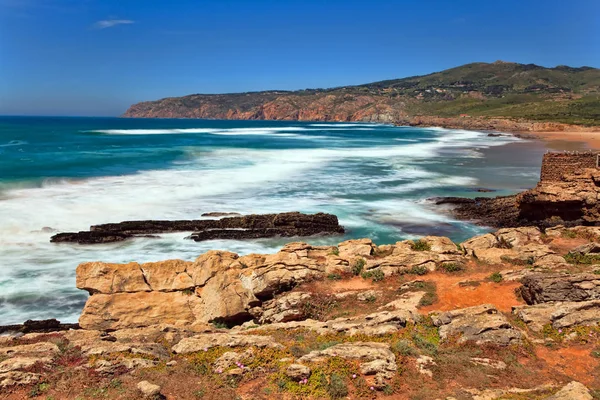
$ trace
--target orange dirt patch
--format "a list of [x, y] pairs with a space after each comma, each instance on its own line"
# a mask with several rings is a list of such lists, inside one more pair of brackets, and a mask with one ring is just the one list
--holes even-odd
[[375, 286], [371, 280], [361, 278], [357, 276], [352, 278], [333, 282], [329, 286], [330, 290], [332, 293], [348, 291], [359, 290], [368, 290], [374, 288]]
[[577, 346], [565, 348], [553, 349], [541, 346], [536, 348], [536, 355], [541, 359], [545, 361], [549, 366], [572, 379], [583, 383], [587, 385], [593, 384], [595, 379], [596, 370], [599, 366], [599, 361], [591, 356], [591, 350], [589, 346]]
[[551, 248], [561, 254], [566, 254], [571, 250], [579, 246], [589, 243], [589, 240], [582, 238], [564, 238], [560, 237], [553, 240], [549, 245]]
[[[518, 300], [515, 293], [515, 289], [522, 285], [518, 282], [507, 282], [495, 283], [484, 280], [490, 275], [488, 273], [460, 274], [453, 275], [436, 272], [423, 277], [423, 281], [429, 281], [435, 283], [438, 297], [438, 301], [432, 305], [420, 309], [421, 313], [426, 313], [436, 310], [446, 311], [479, 305], [484, 304], [493, 304], [499, 311], [510, 312], [513, 306], [524, 304], [522, 301]], [[479, 286], [459, 286], [460, 281], [479, 281]]]

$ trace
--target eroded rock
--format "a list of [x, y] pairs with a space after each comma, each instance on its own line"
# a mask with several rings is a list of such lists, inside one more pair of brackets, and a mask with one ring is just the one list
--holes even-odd
[[509, 323], [505, 316], [500, 313], [493, 305], [486, 304], [467, 308], [445, 312], [432, 312], [430, 315], [434, 324], [439, 327], [439, 334], [442, 339], [446, 340], [454, 336], [458, 336], [459, 343], [463, 343], [471, 340], [477, 344], [487, 343], [491, 343], [504, 346], [521, 342], [522, 334]]

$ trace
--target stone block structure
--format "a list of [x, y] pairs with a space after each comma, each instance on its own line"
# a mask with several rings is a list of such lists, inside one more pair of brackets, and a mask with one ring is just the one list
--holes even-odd
[[557, 182], [562, 180], [562, 176], [566, 174], [575, 174], [579, 173], [585, 169], [599, 169], [599, 160], [600, 152], [566, 152], [556, 153], [550, 152], [545, 154], [543, 157], [540, 180], [542, 182]]

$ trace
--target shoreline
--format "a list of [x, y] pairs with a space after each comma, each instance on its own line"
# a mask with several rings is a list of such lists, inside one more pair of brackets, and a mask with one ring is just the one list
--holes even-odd
[[515, 120], [499, 117], [495, 118], [473, 117], [452, 117], [448, 118], [433, 116], [418, 116], [395, 122], [395, 126], [408, 126], [420, 128], [437, 127], [448, 129], [463, 129], [467, 130], [506, 133], [525, 139], [538, 139], [546, 142], [559, 141], [584, 143], [591, 150], [600, 150], [600, 126], [592, 126], [572, 125], [555, 122], [543, 122], [524, 120]]

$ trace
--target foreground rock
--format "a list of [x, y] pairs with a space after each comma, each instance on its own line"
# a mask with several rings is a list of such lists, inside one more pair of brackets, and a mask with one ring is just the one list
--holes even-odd
[[439, 327], [440, 338], [444, 339], [449, 339], [453, 337], [458, 337], [459, 343], [471, 341], [477, 344], [490, 343], [504, 346], [512, 344], [519, 343], [522, 339], [522, 333], [513, 327], [504, 316], [496, 308], [491, 305], [483, 305], [446, 312], [433, 312], [430, 314], [434, 324]]
[[536, 274], [527, 276], [522, 279], [523, 286], [520, 289], [520, 293], [524, 300], [529, 304], [535, 304], [549, 302], [565, 301], [576, 302], [592, 300], [600, 300], [600, 276], [593, 274], [575, 274], [571, 275], [557, 274]]
[[60, 233], [52, 236], [50, 241], [55, 243], [64, 242], [72, 242], [82, 244], [91, 244], [117, 242], [138, 236], [143, 237], [161, 233], [178, 232], [195, 232], [189, 237], [196, 241], [200, 241], [216, 239], [246, 239], [270, 237], [285, 237], [323, 235], [332, 235], [344, 233], [344, 228], [340, 226], [337, 217], [331, 214], [319, 213], [311, 215], [294, 212], [287, 213], [238, 216], [219, 219], [164, 221], [159, 220], [131, 221], [91, 226], [90, 231]]
[[305, 243], [289, 243], [279, 253], [267, 255], [252, 254], [241, 257], [234, 253], [219, 251], [209, 251], [192, 262], [177, 260], [140, 264], [136, 263], [118, 264], [96, 262], [84, 263], [77, 267], [77, 287], [86, 290], [92, 295], [87, 302], [80, 319], [81, 326], [86, 329], [111, 330], [152, 325], [162, 323], [197, 323], [216, 322], [234, 325], [255, 319], [264, 323], [300, 320], [305, 317], [301, 305], [311, 299], [300, 294], [292, 294], [288, 297], [272, 300], [274, 296], [307, 281], [324, 278], [330, 274], [365, 272], [369, 274], [378, 273], [388, 275], [416, 270], [421, 271], [433, 270], [448, 263], [462, 263], [466, 258], [448, 238], [427, 237], [422, 240], [426, 250], [416, 250], [412, 241], [399, 242], [394, 245], [377, 246], [367, 239], [342, 242], [337, 246], [312, 246]]
[[593, 301], [571, 302], [551, 302], [533, 305], [523, 306], [518, 306], [513, 308], [513, 313], [527, 324], [533, 331], [542, 331], [547, 324], [555, 329], [561, 329], [576, 326], [597, 326], [600, 321], [600, 300], [591, 300]]

